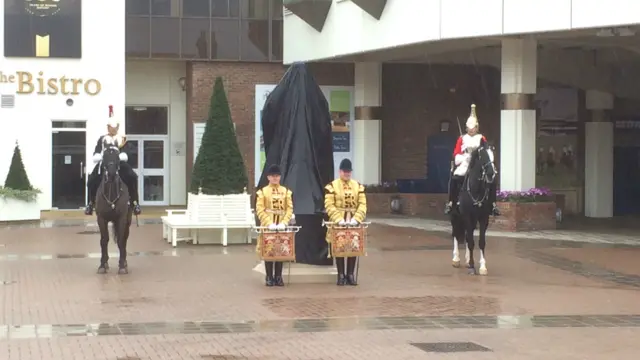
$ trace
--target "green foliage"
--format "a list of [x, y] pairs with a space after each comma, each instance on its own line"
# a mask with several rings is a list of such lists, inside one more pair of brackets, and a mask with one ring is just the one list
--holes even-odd
[[41, 193], [41, 191], [37, 189], [25, 190], [15, 190], [10, 188], [2, 187], [0, 185], [0, 198], [7, 198], [25, 201], [30, 202], [37, 200], [37, 195]]
[[37, 195], [42, 192], [38, 189], [33, 188], [28, 178], [22, 159], [19, 146], [16, 142], [9, 170], [5, 182], [4, 187], [0, 187], [0, 197], [6, 197], [26, 201], [35, 201]]
[[248, 185], [248, 180], [246, 170], [238, 144], [222, 80], [219, 76], [215, 82], [211, 100], [209, 114], [206, 124], [201, 144], [193, 169], [191, 179], [190, 192], [197, 193], [200, 186], [205, 194], [217, 195], [241, 193]]

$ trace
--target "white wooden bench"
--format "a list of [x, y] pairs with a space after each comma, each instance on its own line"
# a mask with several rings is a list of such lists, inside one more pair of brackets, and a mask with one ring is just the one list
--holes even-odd
[[[195, 245], [199, 243], [198, 236], [199, 230], [218, 229], [222, 230], [221, 243], [224, 247], [228, 245], [228, 233], [230, 229], [246, 230], [247, 243], [251, 243], [252, 229], [255, 225], [255, 219], [250, 206], [250, 198], [249, 194], [217, 195], [193, 194], [189, 193], [187, 209], [173, 210], [167, 210], [167, 215], [162, 217], [163, 229], [163, 237], [175, 247], [178, 241], [192, 240]], [[185, 230], [189, 235], [182, 237], [178, 237], [178, 230]]]
[[251, 207], [251, 198], [249, 194], [244, 193], [242, 194], [232, 194], [223, 196], [223, 207], [224, 217], [223, 237], [222, 242], [224, 247], [227, 245], [229, 229], [240, 229], [245, 231], [246, 240], [249, 245], [252, 241], [252, 230], [255, 226], [255, 217]]
[[[189, 194], [187, 209], [183, 210], [167, 210], [167, 216], [162, 217], [163, 227], [163, 236], [176, 248], [178, 241], [183, 241], [192, 240], [194, 244], [198, 244], [198, 230], [209, 229], [217, 229], [222, 228], [223, 218], [223, 211], [222, 207], [223, 201], [223, 196], [199, 194]], [[188, 235], [184, 237], [178, 237], [178, 230], [186, 230]]]

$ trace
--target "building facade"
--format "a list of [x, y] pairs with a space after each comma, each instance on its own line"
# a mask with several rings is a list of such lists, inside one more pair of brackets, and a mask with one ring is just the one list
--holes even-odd
[[538, 186], [547, 186], [571, 199], [573, 211], [591, 217], [610, 217], [615, 214], [640, 213], [640, 208], [629, 199], [640, 199], [640, 194], [631, 184], [640, 180], [640, 162], [637, 135], [633, 135], [639, 119], [637, 92], [632, 77], [640, 72], [637, 29], [640, 22], [640, 4], [624, 0], [602, 2], [583, 0], [544, 0], [540, 1], [498, 0], [477, 1], [465, 0], [381, 1], [359, 0], [286, 0], [284, 4], [284, 63], [328, 60], [355, 63], [355, 88], [354, 155], [357, 177], [367, 184], [402, 179], [424, 179], [433, 163], [427, 139], [441, 131], [441, 124], [448, 121], [453, 137], [459, 132], [456, 122], [463, 123], [471, 103], [477, 103], [482, 131], [497, 144], [501, 190], [525, 190]]
[[[0, 144], [0, 179], [5, 180], [15, 142], [19, 143], [26, 170], [34, 186], [42, 190], [39, 202], [41, 209], [78, 209], [86, 203], [86, 177], [93, 170], [92, 153], [98, 137], [106, 132], [109, 105], [129, 136], [126, 148], [130, 163], [138, 174], [141, 203], [145, 205], [184, 205], [191, 172], [202, 126], [206, 120], [214, 79], [220, 75], [224, 81], [239, 142], [250, 180], [254, 178], [256, 127], [254, 106], [257, 85], [276, 85], [286, 70], [282, 63], [282, 0], [130, 0], [124, 1], [38, 0], [0, 0], [0, 16], [5, 22], [0, 29], [0, 94], [3, 98], [0, 114], [6, 136]], [[319, 84], [335, 86], [353, 86], [353, 64], [313, 64]]]

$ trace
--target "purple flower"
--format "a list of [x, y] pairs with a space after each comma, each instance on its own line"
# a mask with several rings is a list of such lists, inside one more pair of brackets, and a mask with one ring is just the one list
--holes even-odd
[[525, 191], [501, 191], [497, 192], [497, 200], [504, 202], [547, 202], [553, 200], [553, 193], [547, 188], [532, 188]]

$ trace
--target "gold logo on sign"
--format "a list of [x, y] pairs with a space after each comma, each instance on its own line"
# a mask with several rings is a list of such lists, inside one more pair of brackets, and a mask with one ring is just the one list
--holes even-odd
[[49, 57], [50, 55], [50, 37], [51, 36], [47, 35], [42, 36], [36, 35], [35, 38], [35, 53], [36, 57]]
[[61, 4], [61, 0], [24, 0], [25, 4], [25, 10], [30, 14], [36, 16], [42, 17], [54, 15], [58, 13], [61, 9], [60, 2]]

